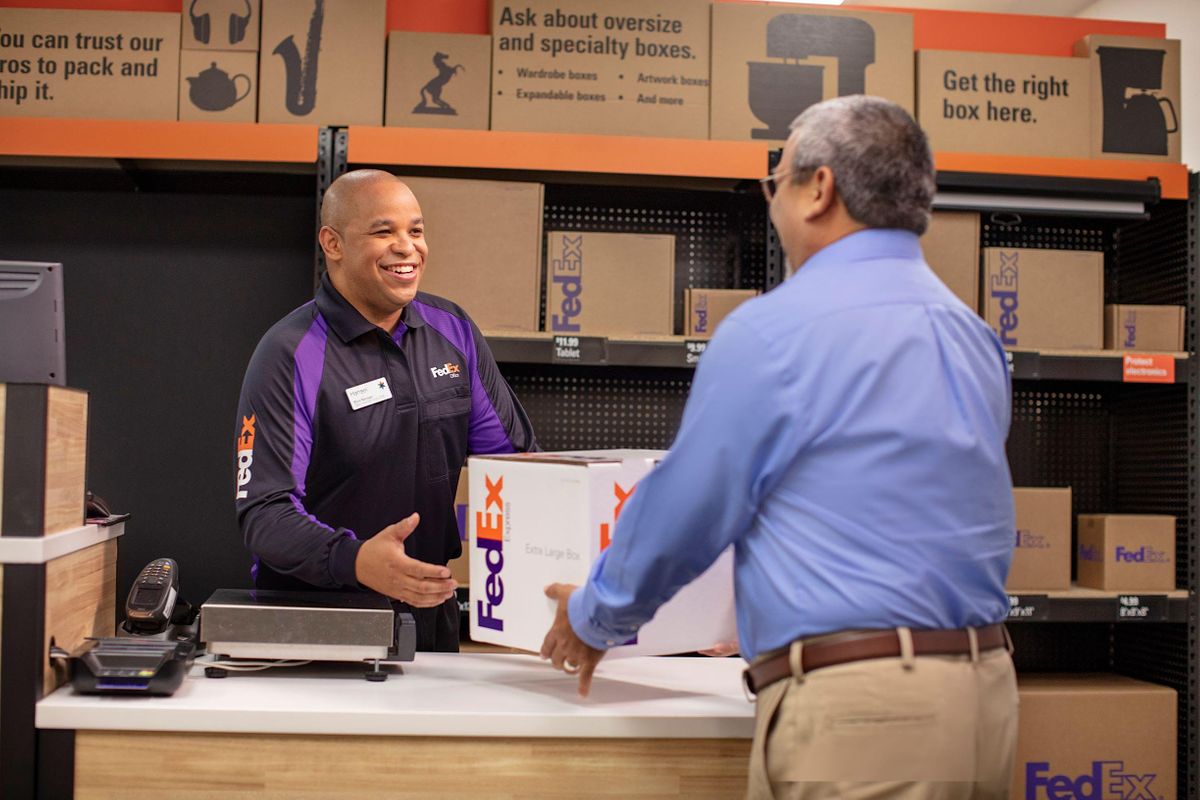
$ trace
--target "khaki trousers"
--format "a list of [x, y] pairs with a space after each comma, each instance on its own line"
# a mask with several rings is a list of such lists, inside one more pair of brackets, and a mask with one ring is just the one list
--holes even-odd
[[[1019, 701], [1011, 656], [1003, 647], [972, 656], [908, 656], [852, 662], [797, 675], [799, 642], [792, 646], [793, 676], [766, 687], [757, 697], [756, 727], [749, 770], [748, 799], [757, 800], [1007, 800], [1015, 755]], [[903, 652], [912, 653], [907, 629], [900, 629]]]

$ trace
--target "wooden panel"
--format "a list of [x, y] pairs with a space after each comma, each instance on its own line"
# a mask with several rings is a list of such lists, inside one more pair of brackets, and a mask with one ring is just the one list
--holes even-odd
[[55, 674], [49, 663], [48, 654], [51, 638], [60, 647], [72, 652], [81, 645], [86, 637], [115, 636], [117, 540], [110, 540], [48, 562], [46, 566], [46, 597], [45, 642], [41, 656], [44, 660], [43, 689], [46, 695], [65, 680], [65, 676]]
[[82, 800], [95, 798], [148, 799], [168, 794], [175, 800], [216, 797], [273, 800], [325, 797], [375, 797], [424, 799], [435, 797], [542, 798], [731, 798], [744, 794], [750, 740], [549, 739], [353, 737], [81, 731], [76, 736], [75, 798]]
[[88, 397], [85, 392], [57, 387], [49, 387], [47, 401], [45, 526], [43, 533], [51, 533], [79, 527], [84, 522]]

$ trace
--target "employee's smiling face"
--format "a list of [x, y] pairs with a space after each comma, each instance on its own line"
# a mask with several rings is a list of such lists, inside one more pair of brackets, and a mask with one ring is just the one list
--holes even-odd
[[339, 188], [348, 190], [335, 198], [336, 212], [321, 231], [321, 239], [334, 287], [369, 321], [389, 331], [394, 328], [404, 307], [414, 299], [425, 265], [428, 252], [421, 209], [414, 195], [405, 184], [385, 173], [350, 182]]

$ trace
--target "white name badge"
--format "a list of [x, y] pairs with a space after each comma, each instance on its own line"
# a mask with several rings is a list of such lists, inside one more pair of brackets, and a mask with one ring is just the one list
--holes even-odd
[[392, 394], [385, 378], [381, 377], [347, 389], [345, 391], [352, 409], [356, 411], [360, 409], [392, 398]]

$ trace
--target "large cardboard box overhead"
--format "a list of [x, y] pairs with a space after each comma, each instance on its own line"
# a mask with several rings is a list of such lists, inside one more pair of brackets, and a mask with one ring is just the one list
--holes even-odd
[[239, 51], [257, 51], [259, 47], [260, 21], [260, 0], [182, 0], [182, 50]]
[[674, 237], [670, 235], [552, 231], [547, 233], [547, 258], [545, 330], [558, 334], [618, 337], [622, 336], [669, 335], [673, 333]]
[[539, 326], [543, 196], [543, 184], [534, 183], [402, 177], [415, 194], [423, 212], [429, 255], [419, 289], [448, 298], [462, 306], [483, 331], [537, 331]]
[[1009, 797], [1013, 800], [1134, 800], [1163, 800], [1182, 797], [1176, 790], [1176, 740], [1178, 725], [1176, 692], [1170, 688], [1116, 675], [1094, 674], [1021, 675], [1018, 679], [1020, 709], [1016, 759]]
[[256, 122], [257, 108], [258, 53], [253, 51], [182, 50], [180, 54], [179, 120], [241, 122]]
[[1036, 591], [1066, 589], [1070, 588], [1071, 570], [1071, 488], [1036, 488], [1014, 487], [1013, 492], [1016, 520], [1015, 550], [1005, 588], [1011, 591]]
[[685, 291], [685, 312], [684, 335], [695, 338], [711, 338], [721, 321], [733, 311], [736, 307], [758, 295], [758, 291], [751, 290], [692, 288]]
[[263, 0], [258, 120], [265, 123], [300, 123], [312, 125], [382, 125], [383, 117], [386, 29], [386, 0]]
[[489, 124], [491, 69], [491, 36], [393, 31], [388, 36], [387, 77], [385, 124], [390, 126], [487, 129]]
[[1090, 151], [1090, 66], [1084, 59], [975, 52], [921, 50], [917, 55], [917, 119], [928, 135], [933, 151], [1087, 158]]
[[973, 311], [979, 312], [980, 238], [980, 218], [977, 212], [959, 212], [937, 211], [932, 214], [929, 228], [921, 239], [921, 245], [927, 263], [948, 288]]
[[1175, 590], [1176, 517], [1164, 515], [1089, 514], [1078, 516], [1078, 538], [1077, 583], [1081, 586], [1104, 590], [1137, 592]]
[[[474, 456], [469, 459], [471, 580], [470, 639], [537, 652], [555, 616], [556, 604], [543, 595], [544, 586], [557, 582], [584, 585], [595, 560], [612, 541], [620, 512], [641, 478], [653, 469], [662, 453], [657, 451], [598, 451], [587, 453], [548, 453], [507, 456]], [[630, 630], [625, 644], [614, 649], [615, 655], [652, 655], [693, 651], [736, 640], [733, 588], [732, 551], [729, 547], [710, 568], [661, 607], [652, 620], [638, 630]], [[654, 536], [654, 530], [635, 531], [637, 536]]]
[[0, 116], [175, 120], [178, 112], [180, 19], [178, 13], [0, 8]]
[[1091, 157], [1172, 162], [1181, 161], [1182, 116], [1180, 40], [1101, 35], [1089, 35], [1075, 46], [1076, 55], [1088, 57], [1091, 66], [1092, 112]]
[[1106, 349], [1179, 352], [1184, 349], [1184, 334], [1185, 308], [1181, 306], [1161, 306], [1117, 304], [1105, 306], [1105, 347]]
[[1059, 349], [1100, 349], [1103, 345], [1103, 254], [1091, 252], [1009, 248], [985, 248], [984, 316], [1006, 347]]
[[491, 124], [493, 130], [558, 132], [704, 139], [708, 136], [709, 100], [709, 4], [692, 0], [657, 0], [650, 5], [640, 0], [529, 0], [519, 4], [492, 2], [493, 66]]
[[710, 135], [713, 139], [784, 141], [793, 118], [811, 105], [833, 97], [856, 94], [870, 94], [892, 100], [911, 112], [914, 108], [913, 19], [909, 14], [874, 12], [783, 4], [751, 4], [719, 2], [712, 4], [712, 83]]

